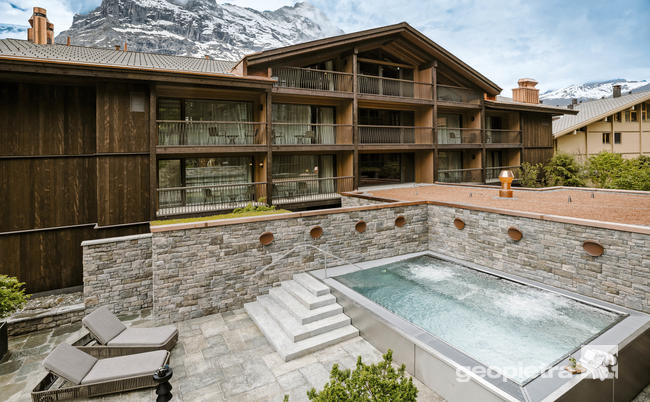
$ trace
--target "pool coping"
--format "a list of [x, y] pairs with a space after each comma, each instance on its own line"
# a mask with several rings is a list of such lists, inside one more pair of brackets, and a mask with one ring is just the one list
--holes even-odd
[[560, 378], [556, 376], [545, 377], [545, 374], [559, 370], [569, 364], [568, 359], [572, 353], [565, 356], [522, 385], [510, 380], [500, 373], [494, 378], [479, 375], [463, 367], [481, 367], [488, 371], [489, 367], [476, 360], [438, 338], [351, 289], [334, 278], [361, 269], [367, 269], [423, 255], [427, 255], [457, 263], [476, 270], [529, 286], [552, 292], [595, 307], [622, 314], [622, 318], [588, 340], [581, 346], [592, 345], [616, 345], [619, 351], [634, 339], [650, 327], [650, 315], [566, 290], [543, 284], [527, 278], [496, 270], [440, 253], [429, 251], [423, 251], [369, 261], [310, 271], [311, 274], [356, 303], [373, 313], [381, 320], [410, 341], [429, 353], [468, 375], [490, 391], [507, 399], [531, 401], [554, 399], [560, 396], [587, 377], [588, 373], [573, 376], [569, 378]]

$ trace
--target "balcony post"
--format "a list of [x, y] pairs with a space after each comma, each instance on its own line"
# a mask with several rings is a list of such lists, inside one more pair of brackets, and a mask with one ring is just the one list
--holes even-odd
[[433, 173], [433, 182], [437, 182], [438, 160], [438, 144], [437, 129], [438, 111], [437, 88], [437, 60], [434, 60], [432, 67], [432, 86], [433, 108], [433, 136], [432, 141], [434, 154]]
[[482, 183], [486, 183], [486, 146], [485, 148], [486, 134], [485, 136], [486, 125], [485, 106], [484, 99], [481, 99], [480, 122], [481, 144], [481, 167], [482, 165], [481, 174], [481, 179]]
[[150, 187], [149, 191], [150, 195], [150, 208], [149, 219], [154, 220], [156, 216], [156, 212], [158, 208], [158, 190], [157, 173], [158, 169], [157, 165], [156, 148], [158, 141], [157, 112], [157, 94], [155, 85], [151, 84], [149, 87], [149, 108], [148, 112], [149, 124], [149, 181]]
[[273, 205], [272, 194], [273, 185], [272, 180], [272, 109], [272, 93], [270, 89], [267, 89], [265, 98], [266, 102], [265, 108], [266, 136], [266, 143], [267, 147], [266, 156], [266, 201], [268, 205]]
[[354, 47], [352, 58], [353, 80], [353, 156], [353, 189], [357, 191], [359, 184], [359, 138], [358, 115], [358, 60], [357, 62], [358, 54], [358, 48]]

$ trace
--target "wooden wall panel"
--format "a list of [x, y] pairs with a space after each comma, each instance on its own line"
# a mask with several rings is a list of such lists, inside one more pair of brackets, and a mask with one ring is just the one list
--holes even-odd
[[81, 87], [5, 82], [0, 82], [0, 151], [0, 155], [73, 155], [94, 153], [95, 149], [95, 87]]
[[31, 293], [74, 286], [82, 285], [83, 275], [81, 242], [85, 240], [129, 235], [148, 232], [148, 224], [130, 227], [106, 229], [95, 229], [91, 226], [8, 235], [0, 235], [0, 273], [18, 277], [22, 281], [26, 282], [27, 291]]
[[94, 157], [74, 157], [72, 158], [37, 158], [0, 160], [0, 181], [3, 191], [0, 191], [0, 232], [83, 224], [96, 222], [96, 177]]
[[[148, 119], [148, 87], [132, 85], [111, 83], [98, 85], [97, 92], [97, 153], [149, 152]], [[145, 112], [131, 112], [131, 93], [144, 94]]]
[[109, 156], [97, 158], [97, 185], [98, 225], [103, 226], [146, 221], [150, 220], [149, 195], [149, 155], [140, 156]]
[[524, 147], [553, 147], [552, 122], [550, 115], [542, 114], [522, 113], [522, 141]]
[[554, 153], [553, 148], [524, 148], [521, 162], [528, 162], [533, 164], [540, 163], [544, 164], [552, 158]]

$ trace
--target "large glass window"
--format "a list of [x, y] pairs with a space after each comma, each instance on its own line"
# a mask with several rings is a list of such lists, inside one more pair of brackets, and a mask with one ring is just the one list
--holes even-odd
[[335, 160], [335, 155], [274, 155], [272, 173], [274, 181], [277, 179], [311, 179], [331, 177], [336, 177]]
[[230, 183], [244, 183], [252, 181], [252, 158], [244, 156], [242, 157], [226, 157], [204, 158], [189, 158], [185, 159], [185, 183], [187, 187], [197, 186], [214, 185]]
[[414, 181], [414, 155], [411, 153], [398, 154], [400, 153], [388, 153], [384, 154], [359, 154], [359, 166], [360, 182], [361, 186], [366, 186], [406, 182], [410, 182]]
[[274, 123], [273, 130], [273, 144], [336, 144], [335, 119], [335, 107], [309, 105], [289, 104], [273, 104], [272, 118]]

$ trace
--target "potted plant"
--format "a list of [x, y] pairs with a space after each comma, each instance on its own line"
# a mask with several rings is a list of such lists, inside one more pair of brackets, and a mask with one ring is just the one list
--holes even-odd
[[[2, 320], [24, 305], [29, 297], [29, 295], [25, 295], [24, 283], [18, 281], [17, 278], [4, 275], [0, 275], [0, 320]], [[0, 321], [0, 360], [2, 359], [8, 350], [8, 338], [7, 325], [6, 321]]]

